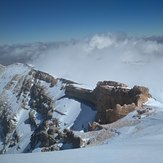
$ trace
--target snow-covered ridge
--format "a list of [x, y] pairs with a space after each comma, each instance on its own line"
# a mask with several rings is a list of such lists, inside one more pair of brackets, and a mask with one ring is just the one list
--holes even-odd
[[[1, 153], [20, 153], [45, 150], [42, 148], [48, 147], [53, 144], [55, 140], [59, 140], [56, 142], [53, 150], [60, 148], [60, 144], [63, 144], [61, 139], [54, 138], [61, 134], [65, 128], [72, 128], [75, 130], [81, 130], [86, 127], [88, 122], [94, 121], [95, 114], [96, 112], [90, 107], [72, 99], [65, 98], [65, 91], [64, 87], [68, 85], [67, 80], [60, 79], [56, 79], [48, 74], [34, 69], [28, 65], [20, 64], [14, 64], [6, 67], [1, 74], [0, 79], [0, 112], [1, 122], [0, 120], [1, 130], [0, 138], [1, 142], [0, 147]], [[88, 112], [92, 116], [88, 116], [87, 119], [83, 118], [82, 114], [87, 114]], [[51, 135], [51, 137], [46, 139], [45, 141], [45, 137]], [[66, 146], [61, 148], [67, 148]], [[69, 148], [72, 148], [69, 144]], [[39, 137], [39, 141], [37, 140]]]

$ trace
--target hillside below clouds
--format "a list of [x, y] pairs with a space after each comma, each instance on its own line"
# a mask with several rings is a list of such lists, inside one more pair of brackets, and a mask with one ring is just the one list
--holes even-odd
[[79, 83], [69, 80], [61, 78], [57, 78], [47, 73], [37, 70], [26, 64], [17, 63], [7, 66], [0, 65], [0, 150], [1, 154], [18, 153], [24, 153], [54, 151], [77, 148], [91, 147], [97, 145], [118, 142], [123, 142], [148, 138], [155, 136], [155, 140], [156, 144], [162, 140], [161, 135], [163, 135], [162, 118], [163, 104], [153, 99], [149, 89], [143, 86], [134, 86], [130, 88], [125, 84], [114, 81], [99, 81], [94, 89], [89, 89]]

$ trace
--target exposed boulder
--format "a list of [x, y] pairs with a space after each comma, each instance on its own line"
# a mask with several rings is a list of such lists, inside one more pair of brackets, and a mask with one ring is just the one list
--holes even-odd
[[89, 123], [88, 124], [88, 131], [94, 131], [103, 129], [103, 126], [96, 122], [91, 123], [93, 124]]
[[73, 133], [73, 131], [66, 129], [64, 131], [65, 135], [64, 139], [66, 143], [70, 143], [69, 144], [71, 143], [74, 149], [75, 148], [79, 148], [83, 146], [83, 140], [78, 136]]
[[132, 96], [135, 101], [133, 102], [135, 102], [137, 106], [142, 106], [143, 103], [147, 101], [150, 96], [151, 98], [151, 95], [149, 93], [149, 89], [147, 87], [139, 86], [134, 86], [130, 91], [130, 95]]
[[41, 152], [45, 152], [54, 151], [59, 151], [60, 149], [60, 147], [56, 144], [53, 145], [49, 147], [46, 147], [42, 148]]
[[56, 140], [54, 139], [52, 135], [50, 135], [45, 131], [41, 131], [39, 135], [39, 139], [41, 143], [41, 146], [44, 147], [48, 147], [56, 143]]
[[29, 113], [29, 119], [31, 126], [33, 126], [37, 128], [36, 117], [35, 113], [36, 115], [36, 111], [31, 109]]

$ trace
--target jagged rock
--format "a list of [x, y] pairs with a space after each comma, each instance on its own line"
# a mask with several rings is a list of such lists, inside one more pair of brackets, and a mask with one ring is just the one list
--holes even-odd
[[145, 117], [151, 115], [153, 111], [153, 109], [149, 108], [143, 108], [145, 107], [142, 108], [137, 110], [137, 113], [139, 114], [132, 116], [135, 118], [142, 119], [140, 118]]
[[123, 88], [121, 87], [127, 88], [128, 86], [126, 84], [114, 81], [102, 81], [101, 83], [101, 81], [97, 83], [97, 86], [103, 86], [101, 85], [106, 86], [104, 85], [108, 86], [112, 87], [110, 86], [115, 87], [119, 87]]
[[36, 115], [36, 111], [34, 110], [30, 110], [29, 114], [29, 118], [31, 125], [34, 125], [32, 126], [37, 127], [36, 118], [35, 113]]
[[93, 124], [88, 123], [88, 131], [94, 131], [103, 129], [103, 126], [96, 122], [91, 123]]
[[31, 149], [29, 150], [33, 150], [38, 142], [39, 141], [38, 137], [38, 133], [37, 135], [34, 131], [34, 133], [32, 133], [30, 140], [30, 147]]
[[65, 89], [65, 93], [67, 97], [75, 99], [80, 101], [87, 102], [90, 104], [94, 105], [95, 103], [95, 99], [96, 101], [94, 94], [93, 95], [92, 90], [80, 88], [76, 87], [72, 85], [66, 85]]
[[41, 150], [41, 152], [45, 152], [54, 151], [59, 151], [60, 149], [60, 147], [56, 144], [49, 147], [46, 147]]
[[17, 132], [16, 130], [13, 134], [13, 135], [9, 142], [9, 148], [13, 147], [14, 146], [18, 143], [19, 143], [20, 139], [20, 137], [18, 133]]
[[70, 143], [68, 144], [72, 143], [73, 148], [79, 148], [83, 146], [83, 140], [78, 136], [73, 133], [73, 131], [66, 129], [64, 130], [65, 136], [65, 142]]
[[135, 102], [137, 106], [142, 106], [143, 103], [147, 101], [150, 96], [151, 98], [151, 95], [149, 93], [149, 89], [145, 87], [141, 86], [134, 86], [131, 90], [130, 92], [133, 97], [135, 101], [133, 102]]
[[57, 133], [59, 133], [59, 131], [58, 127], [57, 127], [53, 125], [49, 125], [49, 128], [47, 132], [49, 135], [53, 135]]
[[9, 116], [8, 114], [5, 114], [2, 120], [2, 124], [4, 133], [6, 135], [9, 133], [11, 133], [15, 130], [17, 122], [17, 120], [15, 116], [13, 115]]
[[48, 147], [56, 143], [56, 140], [50, 135], [45, 131], [41, 131], [39, 135], [39, 139], [41, 143], [41, 146], [44, 147]]
[[38, 71], [34, 70], [32, 70], [34, 71], [29, 73], [32, 74], [35, 79], [43, 80], [44, 81], [51, 84], [50, 87], [54, 87], [52, 86], [56, 85], [57, 81], [57, 79], [56, 79], [52, 76], [47, 73], [40, 71], [36, 70]]
[[[128, 88], [125, 84], [113, 82], [105, 82], [103, 85], [103, 82], [99, 82], [93, 92], [95, 95], [96, 99], [97, 117], [97, 121], [101, 123], [110, 123], [115, 121], [125, 116], [130, 112], [134, 110], [135, 110], [136, 107], [140, 107], [142, 106], [144, 102], [146, 102], [151, 95], [150, 96], [149, 91], [147, 88], [139, 86], [135, 86], [131, 89]], [[107, 85], [111, 83], [111, 87], [110, 85]]]
[[30, 104], [32, 108], [37, 110], [38, 112], [46, 117], [50, 116], [50, 110], [52, 110], [53, 109], [54, 101], [49, 97], [48, 96], [46, 93], [45, 88], [37, 84], [34, 84], [31, 89], [31, 94], [30, 92], [31, 97]]
[[49, 125], [49, 122], [50, 121], [46, 120], [42, 122], [44, 123], [41, 124], [40, 130], [42, 130], [46, 131], [48, 129]]
[[110, 109], [106, 110], [106, 121], [109, 120], [109, 123], [114, 122], [121, 118], [125, 116], [129, 113], [135, 110], [136, 106], [133, 102], [132, 104], [128, 104], [128, 105], [125, 104], [122, 106], [119, 104], [118, 103], [114, 109]]
[[131, 89], [130, 90], [126, 84], [125, 84], [113, 81], [105, 81], [103, 82], [98, 82], [96, 87], [93, 91], [86, 89], [79, 88], [72, 85], [67, 85], [65, 88], [65, 93], [69, 98], [73, 98], [78, 100], [81, 101], [88, 102], [88, 103], [93, 105], [97, 109], [97, 113], [96, 120], [100, 123], [110, 123], [115, 121], [123, 117], [133, 110], [137, 107], [141, 107], [142, 106], [144, 102], [146, 102], [151, 95], [150, 96], [148, 88], [139, 86], [135, 86]]
[[58, 79], [63, 82], [65, 84], [70, 85], [75, 84], [79, 84], [73, 81], [62, 78]]

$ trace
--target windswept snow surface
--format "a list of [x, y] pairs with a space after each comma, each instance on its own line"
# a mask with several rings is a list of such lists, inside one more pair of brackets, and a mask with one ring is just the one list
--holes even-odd
[[20, 163], [33, 163], [37, 162], [42, 163], [50, 163], [54, 162], [61, 163], [67, 162], [68, 163], [82, 163], [86, 162], [91, 163], [103, 163], [107, 162], [118, 163], [152, 163], [156, 162], [158, 163], [162, 163], [163, 157], [162, 153], [163, 147], [163, 143], [161, 142], [157, 145], [152, 142], [155, 138], [151, 138], [151, 140], [146, 140], [145, 142], [141, 142], [137, 141], [130, 143], [132, 142], [121, 143], [109, 145], [98, 146], [89, 148], [81, 149], [70, 150], [55, 152], [42, 153], [26, 154], [16, 155], [18, 154], [12, 155], [3, 155], [0, 157], [0, 161], [3, 163], [9, 163], [13, 162]]
[[[121, 162], [128, 163], [154, 163], [152, 162], [163, 163], [163, 157], [162, 153], [163, 149], [163, 104], [158, 102], [153, 99], [149, 99], [149, 101], [144, 106], [152, 109], [151, 115], [145, 116], [140, 119], [140, 123], [129, 127], [124, 127], [119, 129], [120, 134], [112, 138], [105, 141], [103, 145], [95, 146], [88, 148], [84, 148], [80, 149], [70, 150], [55, 152], [42, 153], [26, 154], [16, 155], [18, 154], [10, 155], [0, 155], [0, 162], [7, 163], [13, 162], [20, 163], [27, 163], [31, 162], [48, 163], [54, 162], [61, 163], [66, 161], [68, 163], [76, 162], [81, 163], [85, 162], [94, 163], [108, 162], [123, 163]], [[135, 111], [123, 118], [128, 120], [132, 119], [135, 114], [136, 116], [136, 111]]]

